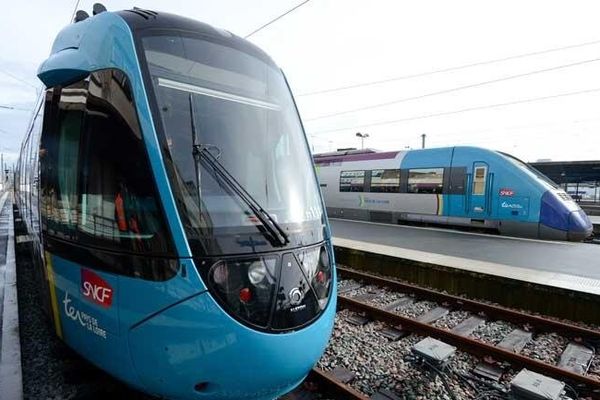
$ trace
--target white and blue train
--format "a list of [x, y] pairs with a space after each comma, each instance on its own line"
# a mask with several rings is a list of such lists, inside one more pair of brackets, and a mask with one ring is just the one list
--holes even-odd
[[35, 269], [40, 285], [36, 291], [57, 335], [86, 359], [128, 384], [163, 399], [273, 399], [299, 385], [320, 357], [332, 331], [336, 306], [334, 261], [329, 227], [303, 128], [284, 75], [268, 55], [249, 42], [230, 33], [190, 19], [139, 9], [108, 13], [95, 5], [95, 17], [78, 11], [76, 21], [62, 30], [37, 75], [47, 87], [23, 141], [16, 176], [16, 203], [34, 241]]
[[313, 155], [328, 214], [333, 217], [391, 223], [418, 223], [463, 226], [493, 230], [505, 235], [545, 239], [582, 241], [592, 234], [592, 224], [589, 218], [575, 201], [548, 178], [527, 164], [508, 154], [475, 147], [449, 147], [419, 150], [384, 152], [369, 150], [351, 150]]

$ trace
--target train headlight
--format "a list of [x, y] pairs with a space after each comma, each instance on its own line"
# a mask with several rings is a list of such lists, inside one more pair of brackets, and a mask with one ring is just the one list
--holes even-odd
[[268, 272], [263, 262], [261, 261], [255, 261], [249, 266], [248, 271], [248, 278], [251, 284], [255, 286], [259, 285], [265, 278]]
[[212, 292], [218, 300], [224, 306], [238, 318], [257, 326], [267, 326], [274, 299], [277, 282], [277, 257], [250, 257], [252, 258], [225, 259], [215, 262], [208, 271], [208, 284], [212, 288]]
[[[270, 331], [282, 331], [303, 326], [316, 318], [327, 306], [332, 290], [332, 267], [327, 246], [312, 246], [314, 247], [282, 252], [277, 254], [234, 257], [226, 257], [214, 260], [199, 260], [200, 272], [211, 294], [224, 310], [239, 321]], [[210, 268], [204, 268], [209, 263]]]
[[228, 276], [228, 272], [227, 265], [225, 262], [221, 261], [217, 263], [212, 267], [212, 276], [214, 281], [217, 285], [222, 286], [227, 282]]

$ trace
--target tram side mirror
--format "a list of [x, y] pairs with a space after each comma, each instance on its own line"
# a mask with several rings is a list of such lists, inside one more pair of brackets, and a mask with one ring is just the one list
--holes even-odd
[[[61, 67], [67, 64], [62, 64], [60, 59], [68, 59], [75, 56], [76, 50], [72, 49], [62, 51], [52, 56], [42, 64], [37, 76], [47, 87], [51, 87], [68, 82], [75, 82], [84, 79], [90, 72], [85, 68], [71, 68], [67, 69]], [[59, 68], [53, 68], [56, 66], [60, 66]]]

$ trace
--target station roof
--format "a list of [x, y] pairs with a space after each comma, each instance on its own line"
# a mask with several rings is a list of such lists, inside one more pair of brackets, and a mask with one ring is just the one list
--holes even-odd
[[534, 162], [529, 164], [547, 176], [557, 184], [570, 183], [593, 182], [600, 182], [600, 160], [594, 161], [554, 161]]

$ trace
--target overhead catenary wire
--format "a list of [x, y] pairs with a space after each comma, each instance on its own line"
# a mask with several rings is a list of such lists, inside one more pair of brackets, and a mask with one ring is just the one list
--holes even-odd
[[[0, 72], [1, 72], [30, 86], [36, 90], [36, 99], [33, 107], [27, 110], [19, 108], [13, 107], [4, 107], [0, 106], [0, 108], [23, 111], [31, 111], [30, 123], [29, 125], [33, 124], [33, 120], [36, 114], [36, 109], [41, 102], [43, 94], [43, 87], [34, 85], [23, 80], [1, 69]], [[81, 0], [75, 0], [75, 2], [72, 13], [70, 18], [69, 23], [73, 23], [78, 8]]]
[[0, 73], [5, 74], [5, 75], [10, 77], [15, 80], [36, 90], [36, 92], [37, 92], [39, 88], [35, 85], [34, 84], [23, 79], [9, 72], [4, 69], [0, 69]]
[[563, 97], [600, 92], [600, 88], [595, 88], [593, 89], [589, 89], [546, 96], [537, 97], [501, 103], [490, 104], [465, 108], [456, 110], [421, 115], [399, 119], [360, 124], [338, 128], [328, 129], [311, 132], [309, 133], [314, 135], [324, 133], [341, 131], [353, 129], [394, 124], [416, 120], [432, 118], [468, 112], [502, 107], [520, 104], [530, 103]]
[[[589, 118], [591, 119], [564, 121], [555, 121], [550, 123], [536, 124], [531, 124], [518, 126], [495, 128], [472, 129], [467, 131], [436, 132], [430, 135], [429, 141], [431, 146], [441, 146], [449, 144], [456, 145], [472, 143], [495, 143], [505, 141], [508, 139], [517, 139], [525, 135], [529, 138], [538, 137], [543, 137], [548, 135], [548, 130], [537, 132], [524, 134], [523, 132], [542, 128], [550, 126], [560, 126], [595, 125], [600, 124], [600, 118]], [[502, 130], [502, 137], [495, 136], [490, 139], [487, 134], [485, 139], [475, 138], [471, 135], [479, 134], [483, 135], [486, 132], [491, 132], [497, 130]], [[396, 137], [387, 141], [390, 143], [404, 143], [407, 137]], [[330, 139], [324, 136], [309, 135], [313, 138], [325, 141]], [[471, 137], [471, 139], [462, 139], [465, 135]], [[457, 140], [452, 138], [462, 138]]]
[[[510, 144], [517, 146], [525, 138], [530, 140], [535, 139], [539, 139], [543, 142], [543, 139], [548, 137], [548, 132], [537, 132], [531, 133], [519, 132], [515, 134], [504, 135], [501, 137], [488, 138], [484, 139], [478, 138], [454, 140], [454, 139], [446, 137], [438, 140], [433, 134], [429, 143], [430, 147], [439, 147], [448, 146], [465, 145], [476, 144], [480, 146], [485, 145], [485, 147]], [[572, 136], [576, 138], [576, 134]]]
[[28, 112], [32, 110], [30, 109], [6, 105], [0, 105], [0, 110], [5, 109], [5, 110], [18, 111], [24, 111]]
[[246, 39], [264, 29], [275, 22], [294, 11], [309, 2], [311, 0], [305, 0], [289, 10], [273, 19], [266, 23], [261, 26], [245, 36], [244, 38]]
[[79, 7], [80, 1], [82, 0], [76, 0], [75, 3], [72, 14], [71, 15], [71, 19], [70, 17], [69, 23], [73, 22], [75, 18], [75, 16]]
[[417, 78], [437, 74], [455, 71], [469, 68], [503, 62], [523, 58], [546, 54], [561, 51], [577, 48], [600, 44], [600, 40], [592, 41], [559, 47], [514, 55], [466, 64], [429, 71], [389, 78], [378, 80], [359, 83], [308, 92], [294, 95], [297, 97], [309, 96], [340, 91], [381, 84], [396, 81]]
[[315, 117], [304, 119], [304, 121], [308, 122], [347, 114], [362, 111], [373, 109], [405, 102], [417, 100], [424, 98], [445, 94], [468, 89], [492, 84], [509, 80], [517, 79], [538, 74], [545, 73], [587, 64], [600, 61], [600, 58], [595, 58], [593, 59], [585, 60], [568, 64], [564, 64], [543, 69], [535, 70], [524, 73], [512, 75], [490, 80], [483, 81], [475, 83], [423, 94], [370, 105], [356, 108], [322, 115]]

